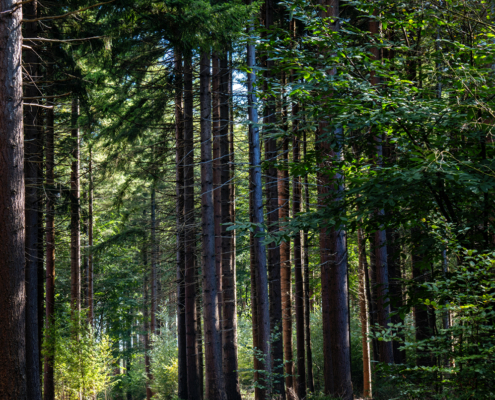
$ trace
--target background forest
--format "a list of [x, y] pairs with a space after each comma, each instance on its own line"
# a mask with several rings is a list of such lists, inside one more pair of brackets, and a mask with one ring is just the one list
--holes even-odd
[[0, 400], [120, 400], [417, 399], [495, 399], [495, 176], [493, 127], [495, 119], [495, 4], [490, 0], [341, 0], [116, 0], [104, 1], [0, 0], [0, 343]]

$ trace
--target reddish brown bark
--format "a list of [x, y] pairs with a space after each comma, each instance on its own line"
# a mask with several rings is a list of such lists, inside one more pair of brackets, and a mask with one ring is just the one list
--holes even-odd
[[[283, 351], [282, 328], [282, 312], [280, 258], [280, 246], [274, 243], [270, 243], [267, 250], [268, 257], [267, 261], [269, 277], [270, 326], [270, 331], [279, 335], [273, 337], [272, 344], [272, 366], [275, 376], [273, 384], [273, 394], [279, 398], [285, 399], [285, 380], [279, 377], [283, 372]], [[274, 164], [277, 158], [277, 146], [276, 139], [272, 136], [276, 123], [276, 101], [273, 94], [268, 94], [265, 103], [264, 129], [267, 136], [265, 143], [265, 162], [270, 163], [266, 173], [265, 187], [268, 231], [275, 234], [279, 229], [278, 196], [278, 172]], [[265, 27], [269, 32], [273, 27], [275, 2], [271, 0], [265, 0]], [[272, 75], [273, 61], [266, 60], [266, 79], [274, 78]]]
[[0, 282], [0, 340], [2, 344], [0, 348], [0, 399], [28, 400], [26, 383], [25, 324], [25, 229], [24, 158], [23, 131], [22, 87], [21, 50], [22, 42], [21, 22], [22, 18], [22, 9], [14, 0], [1, 0], [0, 5], [1, 16], [0, 21], [0, 170], [0, 274], [2, 278]]

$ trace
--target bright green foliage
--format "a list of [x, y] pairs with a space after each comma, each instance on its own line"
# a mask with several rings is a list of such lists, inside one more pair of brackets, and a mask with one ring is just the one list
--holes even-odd
[[[55, 350], [55, 385], [57, 398], [61, 398], [78, 400], [80, 395], [84, 399], [91, 399], [96, 395], [105, 393], [112, 387], [112, 370], [113, 360], [111, 348], [112, 344], [106, 334], [96, 336], [94, 331], [83, 322], [78, 325], [68, 318], [60, 318], [54, 322], [54, 328], [47, 333], [49, 340]], [[45, 344], [44, 354], [50, 351]]]

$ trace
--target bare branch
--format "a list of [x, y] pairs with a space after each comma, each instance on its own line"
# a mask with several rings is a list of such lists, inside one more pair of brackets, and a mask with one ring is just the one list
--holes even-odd
[[55, 16], [42, 17], [33, 19], [26, 20], [22, 20], [23, 23], [30, 23], [45, 20], [61, 19], [74, 14], [96, 7], [114, 2], [116, 0], [110, 0], [110, 1], [98, 3], [78, 10], [66, 13], [66, 14]]

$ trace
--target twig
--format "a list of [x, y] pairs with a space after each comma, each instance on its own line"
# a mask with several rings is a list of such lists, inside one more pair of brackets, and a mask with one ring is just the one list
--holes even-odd
[[96, 37], [92, 37], [76, 39], [71, 39], [61, 40], [57, 39], [37, 38], [25, 38], [22, 40], [27, 41], [33, 41], [50, 42], [54, 42], [61, 43], [79, 41], [84, 41], [94, 39], [98, 39], [106, 37], [104, 36], [98, 36]]
[[98, 3], [75, 11], [69, 12], [65, 14], [56, 16], [41, 17], [33, 19], [26, 20], [22, 20], [23, 23], [27, 23], [36, 22], [44, 20], [61, 19], [74, 14], [96, 7], [114, 2], [116, 0], [109, 0], [111, 1]]

